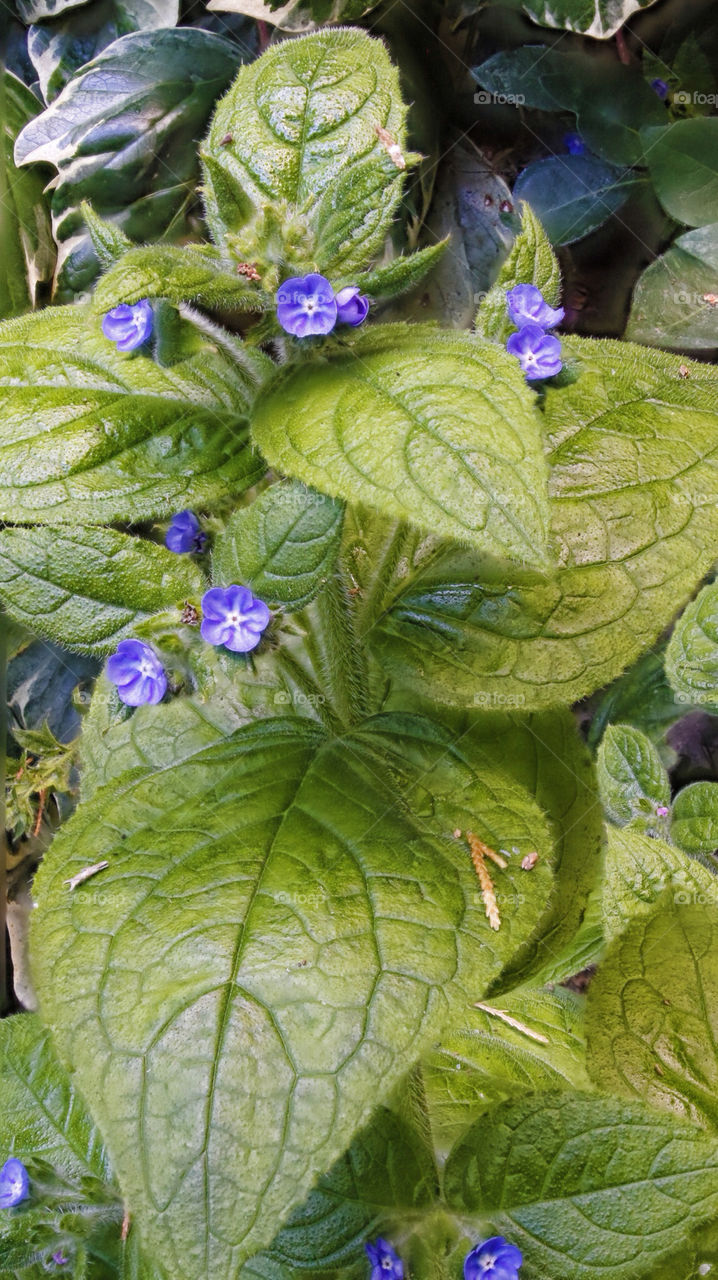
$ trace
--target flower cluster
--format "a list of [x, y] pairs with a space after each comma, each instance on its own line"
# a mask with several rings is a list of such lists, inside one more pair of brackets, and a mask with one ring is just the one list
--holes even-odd
[[519, 330], [510, 336], [506, 344], [507, 351], [517, 357], [528, 381], [532, 381], [553, 376], [562, 369], [560, 340], [545, 331], [561, 322], [564, 316], [563, 308], [554, 309], [547, 303], [537, 286], [522, 283], [507, 292], [507, 306], [509, 317]]
[[[233, 652], [246, 653], [256, 648], [270, 620], [270, 610], [264, 602], [254, 596], [249, 588], [241, 585], [231, 585], [225, 588], [214, 587], [207, 590], [202, 597], [203, 618], [200, 629], [203, 639], [215, 646], [221, 646]], [[108, 659], [106, 670], [108, 678], [117, 685], [119, 699], [129, 706], [160, 703], [166, 692], [168, 681], [161, 660], [149, 645], [137, 639], [125, 639], [118, 644], [116, 652]]]
[[299, 338], [315, 335], [325, 335], [332, 331], [337, 322], [356, 327], [365, 320], [369, 309], [369, 299], [361, 294], [358, 286], [347, 286], [335, 294], [330, 282], [322, 274], [310, 273], [303, 277], [292, 277], [282, 284], [276, 294], [277, 318], [285, 331]]
[[0, 1209], [12, 1208], [19, 1204], [27, 1198], [29, 1190], [29, 1178], [27, 1170], [21, 1161], [16, 1158], [9, 1158], [0, 1169]]
[[[518, 1273], [523, 1261], [521, 1250], [498, 1235], [476, 1245], [468, 1254], [464, 1263], [464, 1280], [519, 1280]], [[384, 1238], [379, 1238], [373, 1243], [367, 1243], [365, 1247], [371, 1266], [370, 1280], [404, 1280], [403, 1263], [391, 1245]]]
[[149, 300], [143, 299], [134, 304], [121, 304], [109, 311], [102, 320], [102, 331], [105, 337], [116, 343], [117, 349], [122, 352], [131, 351], [145, 343], [151, 335], [153, 327], [153, 311]]

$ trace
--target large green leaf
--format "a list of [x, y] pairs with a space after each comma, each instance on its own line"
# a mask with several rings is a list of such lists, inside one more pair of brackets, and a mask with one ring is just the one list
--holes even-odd
[[712, 301], [718, 269], [718, 221], [678, 237], [663, 256], [650, 264], [641, 275], [635, 289], [626, 334], [628, 339], [670, 349], [705, 351], [718, 349], [716, 305]]
[[666, 672], [679, 700], [710, 707], [718, 706], [718, 583], [711, 583], [703, 588], [694, 600], [690, 602], [678, 620], [666, 650]]
[[500, 1101], [544, 1090], [589, 1088], [583, 1038], [583, 999], [559, 986], [554, 991], [521, 989], [465, 1012], [463, 1019], [444, 1033], [440, 1046], [422, 1061], [421, 1076], [433, 1141], [445, 1153], [479, 1115]]
[[34, 305], [39, 285], [51, 277], [55, 256], [50, 226], [49, 207], [44, 194], [45, 182], [42, 172], [25, 172], [17, 169], [13, 160], [14, 142], [21, 129], [38, 114], [39, 105], [33, 93], [16, 77], [3, 69], [0, 76], [0, 204], [2, 208], [3, 248], [0, 264], [0, 318], [16, 315]]
[[48, 102], [55, 98], [75, 72], [93, 59], [116, 39], [131, 32], [173, 26], [178, 22], [180, 6], [178, 0], [92, 0], [92, 4], [84, 2], [78, 13], [73, 10], [52, 22], [32, 26], [27, 35], [28, 54], [36, 70], [44, 98]]
[[581, 698], [615, 678], [652, 643], [714, 562], [718, 545], [718, 486], [714, 462], [718, 448], [718, 370], [689, 362], [689, 378], [681, 376], [682, 359], [623, 342], [564, 339], [564, 352], [573, 380], [547, 392], [545, 425], [549, 445], [551, 516], [560, 569], [543, 578], [480, 559], [441, 544], [397, 585], [383, 615], [375, 622], [370, 643], [381, 662], [407, 688], [450, 704], [529, 708]]
[[657, 806], [667, 806], [670, 802], [670, 782], [657, 749], [645, 734], [629, 725], [615, 725], [608, 728], [601, 742], [597, 757], [597, 772], [600, 793], [605, 812], [612, 821], [622, 825], [637, 817], [653, 815]]
[[551, 243], [560, 246], [579, 240], [601, 225], [623, 205], [637, 183], [632, 171], [627, 172], [589, 155], [553, 156], [530, 163], [519, 175], [513, 193], [515, 200], [529, 203], [540, 220]]
[[647, 128], [644, 132], [647, 160], [657, 195], [666, 211], [679, 222], [695, 227], [715, 222], [718, 197], [718, 119], [705, 117], [672, 122], [669, 126]]
[[681, 1118], [714, 1130], [718, 1127], [718, 1053], [715, 1038], [718, 1021], [718, 893], [709, 905], [680, 905], [676, 895], [661, 899], [650, 914], [635, 920], [608, 951], [589, 990], [586, 1027], [590, 1071], [598, 1087], [608, 1092], [644, 1100]]
[[154, 246], [131, 248], [99, 281], [93, 296], [93, 308], [101, 313], [121, 302], [132, 303], [144, 298], [152, 299], [163, 298], [175, 303], [191, 301], [208, 308], [235, 308], [247, 310], [264, 310], [273, 300], [268, 295], [249, 285], [245, 278], [232, 273], [232, 265], [221, 258], [219, 252], [205, 245], [180, 247]]
[[[354, 1132], [457, 1010], [479, 996], [518, 944], [534, 929], [546, 892], [544, 878], [524, 883], [521, 868], [502, 873], [502, 890], [523, 900], [504, 910], [501, 930], [490, 930], [467, 850], [410, 808], [413, 787], [394, 785], [390, 734], [384, 724], [337, 738], [306, 722], [278, 720], [244, 728], [229, 740], [152, 774], [129, 772], [81, 806], [54, 842], [38, 877], [33, 950], [40, 1005], [106, 1139], [121, 1187], [145, 1245], [178, 1280], [234, 1279], [245, 1257], [268, 1244], [291, 1207], [345, 1149]], [[497, 774], [478, 780], [456, 755], [457, 810], [471, 797], [477, 805], [477, 832], [506, 839], [519, 826], [550, 861], [545, 821], [527, 794]], [[450, 808], [452, 775], [445, 736], [428, 730], [416, 737]], [[110, 868], [70, 893], [64, 881], [75, 871], [106, 857]]]
[[179, 605], [188, 597], [197, 601], [205, 583], [202, 573], [187, 557], [178, 556], [147, 540], [134, 538], [114, 530], [75, 525], [71, 530], [63, 527], [7, 528], [0, 531], [0, 599], [12, 614], [37, 634], [83, 652], [105, 654], [146, 616]]
[[213, 577], [217, 582], [227, 585], [234, 582], [245, 583], [263, 600], [295, 610], [308, 603], [317, 593], [331, 572], [337, 555], [342, 530], [343, 508], [341, 504], [296, 482], [272, 486], [250, 505], [235, 512], [216, 541], [213, 556]]
[[187, 214], [193, 202], [197, 175], [196, 141], [204, 129], [213, 102], [235, 73], [238, 57], [236, 46], [200, 29], [172, 28], [124, 35], [78, 72], [49, 107], [23, 130], [16, 145], [17, 163], [45, 161], [59, 169], [52, 199], [54, 231], [60, 246], [59, 297], [65, 298], [90, 286], [99, 268], [79, 207], [83, 199], [89, 201], [98, 214], [115, 222], [134, 241], [183, 236], [189, 229]]
[[718, 1142], [692, 1127], [678, 1123], [639, 1104], [564, 1092], [553, 1096], [539, 1094], [523, 1101], [506, 1103], [479, 1119], [454, 1149], [444, 1175], [449, 1204], [463, 1213], [489, 1218], [492, 1228], [483, 1235], [501, 1233], [524, 1252], [527, 1280], [593, 1280], [610, 1275], [611, 1280], [651, 1280], [658, 1265], [701, 1236], [718, 1211]]
[[0, 329], [0, 520], [54, 523], [126, 520], [165, 514], [182, 506], [203, 505], [242, 491], [261, 474], [261, 462], [251, 450], [247, 435], [246, 415], [256, 375], [210, 349], [165, 370], [141, 354], [123, 358], [83, 307], [66, 307], [6, 322]]
[[670, 890], [676, 902], [714, 903], [718, 901], [718, 880], [707, 867], [661, 839], [630, 827], [620, 829], [609, 827], [606, 833], [605, 878], [602, 899], [604, 931], [608, 939], [622, 933], [634, 918], [650, 915], [658, 901]]
[[355, 272], [380, 249], [402, 189], [402, 174], [376, 129], [390, 135], [401, 150], [405, 145], [405, 108], [401, 99], [398, 77], [381, 42], [354, 28], [318, 33], [271, 47], [254, 63], [241, 70], [228, 94], [219, 103], [204, 147], [207, 218], [217, 242], [224, 242], [228, 232], [237, 234], [249, 257], [253, 236], [262, 221], [264, 206], [270, 201], [277, 212], [286, 209], [295, 222], [286, 232], [288, 264], [296, 269], [316, 267], [332, 275]]
[[388, 514], [437, 533], [479, 545], [490, 554], [541, 563], [545, 561], [546, 505], [539, 417], [516, 360], [494, 347], [465, 335], [426, 327], [376, 326], [328, 361], [283, 369], [255, 406], [253, 425], [254, 438], [271, 465], [333, 496], [369, 503]]
[[713, 855], [718, 849], [718, 783], [705, 781], [692, 784], [682, 789], [676, 797], [672, 812], [671, 831], [672, 839], [683, 849], [692, 854]]

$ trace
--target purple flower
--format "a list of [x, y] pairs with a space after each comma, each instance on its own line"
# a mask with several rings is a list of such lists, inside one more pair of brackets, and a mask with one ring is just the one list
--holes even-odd
[[201, 624], [201, 636], [212, 645], [223, 646], [233, 652], [248, 652], [257, 646], [270, 620], [270, 611], [265, 603], [254, 596], [248, 587], [240, 585], [210, 588], [202, 597], [203, 620]]
[[558, 338], [547, 334], [536, 324], [531, 323], [523, 326], [518, 332], [511, 335], [506, 344], [507, 351], [518, 358], [526, 377], [530, 381], [550, 377], [558, 373], [563, 368], [560, 356], [561, 344]]
[[523, 1258], [520, 1250], [506, 1241], [502, 1236], [493, 1237], [478, 1245], [467, 1255], [464, 1264], [464, 1280], [518, 1280], [518, 1271], [522, 1264]]
[[404, 1274], [403, 1264], [401, 1260], [388, 1242], [382, 1238], [378, 1238], [373, 1244], [367, 1243], [365, 1247], [372, 1268], [370, 1280], [403, 1280]]
[[667, 98], [669, 91], [669, 86], [662, 78], [655, 78], [650, 83], [651, 88], [661, 100], [665, 100]]
[[150, 302], [145, 299], [131, 305], [120, 304], [105, 315], [102, 321], [102, 331], [105, 337], [115, 342], [119, 351], [130, 351], [142, 345], [151, 335], [153, 327], [153, 314]]
[[578, 133], [568, 133], [564, 138], [565, 147], [569, 154], [574, 155], [582, 155], [586, 153], [586, 144]]
[[355, 327], [359, 325], [365, 320], [369, 310], [369, 301], [367, 297], [360, 294], [359, 286], [347, 286], [339, 291], [335, 296], [337, 307], [337, 320]]
[[192, 511], [184, 510], [173, 515], [165, 537], [165, 544], [168, 549], [176, 553], [201, 552], [207, 537], [201, 530], [199, 521]]
[[669, 808], [664, 805], [658, 805], [655, 811], [657, 816], [663, 817], [667, 816], [669, 812]]
[[167, 679], [161, 662], [152, 649], [144, 643], [135, 639], [124, 639], [118, 644], [117, 651], [108, 659], [106, 671], [109, 679], [117, 685], [120, 700], [130, 706], [159, 703], [167, 690]]
[[302, 277], [290, 278], [282, 284], [276, 294], [277, 316], [280, 324], [288, 333], [301, 338], [306, 336], [327, 334], [333, 329], [337, 319], [337, 305], [331, 285], [325, 277], [315, 272]]
[[552, 328], [564, 319], [564, 308], [551, 308], [537, 287], [530, 284], [519, 284], [507, 292], [507, 307], [509, 316], [512, 322], [519, 327], [526, 324], [535, 324], [544, 329]]
[[62, 1249], [58, 1249], [51, 1257], [51, 1261], [57, 1266], [64, 1266], [69, 1262], [69, 1258], [64, 1253]]
[[13, 1207], [17, 1205], [27, 1198], [29, 1189], [29, 1178], [26, 1168], [18, 1158], [9, 1158], [0, 1169], [0, 1208], [5, 1209]]

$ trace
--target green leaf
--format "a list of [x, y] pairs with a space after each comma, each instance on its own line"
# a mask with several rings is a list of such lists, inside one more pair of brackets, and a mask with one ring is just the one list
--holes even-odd
[[648, 1280], [659, 1263], [705, 1229], [718, 1209], [718, 1142], [692, 1127], [678, 1123], [634, 1102], [561, 1092], [503, 1104], [479, 1120], [453, 1150], [445, 1171], [445, 1189], [450, 1205], [462, 1213], [489, 1216], [492, 1228], [483, 1235], [500, 1233], [522, 1250], [528, 1274], [559, 1280], [589, 1280], [610, 1274], [616, 1280]]
[[621, 934], [634, 918], [646, 916], [652, 912], [656, 903], [669, 889], [677, 902], [713, 902], [717, 900], [718, 884], [712, 872], [696, 860], [658, 838], [649, 836], [637, 829], [608, 827], [606, 832], [605, 879], [603, 894], [604, 931], [609, 939]]
[[711, 782], [696, 782], [682, 789], [676, 797], [672, 810], [671, 837], [685, 851], [692, 854], [713, 855], [718, 849], [718, 784]]
[[243, 232], [240, 241], [250, 259], [259, 256], [250, 249], [262, 223], [264, 206], [270, 203], [277, 213], [285, 209], [303, 231], [287, 241], [288, 264], [292, 270], [318, 268], [332, 277], [362, 268], [381, 248], [402, 190], [403, 175], [376, 131], [378, 127], [393, 138], [403, 154], [406, 110], [401, 100], [397, 74], [382, 43], [355, 28], [321, 32], [272, 46], [254, 63], [241, 69], [229, 93], [219, 102], [204, 149], [213, 164], [204, 169], [207, 217], [217, 243], [224, 243], [227, 230]]
[[560, 986], [553, 991], [521, 989], [465, 1012], [461, 1021], [442, 1036], [441, 1045], [422, 1062], [421, 1075], [433, 1140], [439, 1150], [446, 1152], [480, 1114], [503, 1099], [525, 1097], [526, 1093], [567, 1088], [588, 1088], [583, 1037], [583, 1000]]
[[522, 6], [533, 20], [545, 26], [579, 32], [595, 38], [608, 39], [618, 31], [632, 14], [651, 6], [657, 0], [551, 0], [550, 5], [544, 0], [522, 0]]
[[282, 605], [290, 611], [297, 610], [313, 599], [331, 572], [336, 558], [342, 529], [343, 505], [294, 482], [271, 486], [249, 506], [234, 513], [216, 542], [213, 555], [213, 579], [220, 584], [245, 583], [265, 602]]
[[[579, 699], [614, 679], [651, 645], [714, 562], [718, 540], [718, 491], [714, 463], [718, 442], [718, 373], [713, 368], [626, 343], [565, 338], [562, 347], [572, 380], [547, 390], [545, 421], [549, 451], [551, 516], [560, 569], [541, 579], [516, 567], [510, 570], [444, 543], [397, 585], [388, 607], [372, 629], [372, 650], [385, 669], [407, 689], [450, 705], [532, 708]], [[680, 375], [685, 363], [690, 377]]]
[[185, 506], [205, 505], [240, 492], [259, 478], [262, 463], [250, 450], [245, 416], [258, 376], [252, 365], [244, 369], [211, 348], [166, 370], [143, 355], [121, 356], [83, 307], [66, 307], [6, 322], [0, 328], [0, 520], [48, 523], [90, 523], [158, 516]]
[[0, 1076], [3, 1105], [3, 1126], [0, 1141], [0, 1165], [11, 1155], [23, 1160], [42, 1159], [72, 1177], [78, 1178], [88, 1174], [104, 1179], [109, 1178], [109, 1165], [102, 1141], [78, 1092], [58, 1060], [51, 1045], [49, 1033], [36, 1014], [22, 1014], [0, 1020]]
[[587, 740], [591, 748], [596, 748], [609, 723], [627, 722], [644, 732], [658, 749], [665, 763], [671, 763], [671, 749], [666, 747], [665, 738], [666, 730], [684, 715], [687, 709], [684, 700], [676, 697], [668, 682], [664, 667], [664, 645], [648, 651], [626, 672], [606, 690], [598, 693], [592, 701], [589, 711], [591, 719]]
[[0, 205], [3, 209], [3, 250], [0, 265], [0, 319], [19, 314], [35, 304], [39, 285], [51, 278], [55, 255], [50, 227], [49, 208], [44, 194], [45, 182], [42, 172], [24, 172], [17, 169], [13, 160], [13, 146], [18, 133], [39, 112], [39, 105], [33, 93], [10, 72], [2, 70], [0, 74]]
[[188, 597], [198, 602], [204, 586], [203, 574], [187, 557], [179, 556], [154, 543], [112, 530], [75, 525], [70, 529], [54, 526], [0, 529], [0, 599], [14, 616], [38, 635], [83, 652], [101, 654], [109, 652], [119, 640], [131, 634], [136, 624], [153, 613], [179, 606]]
[[359, 276], [357, 282], [361, 290], [374, 298], [391, 298], [414, 289], [429, 272], [442, 260], [447, 249], [447, 240], [441, 240], [437, 243], [429, 245], [415, 252], [399, 256], [385, 264]]
[[93, 296], [93, 309], [100, 314], [122, 302], [132, 303], [144, 298], [153, 299], [163, 298], [175, 303], [190, 301], [207, 308], [242, 309], [252, 311], [266, 310], [273, 300], [268, 294], [248, 284], [246, 278], [232, 274], [232, 264], [222, 259], [217, 251], [205, 246], [154, 246], [131, 248], [99, 281]]
[[476, 543], [489, 553], [543, 563], [545, 540], [545, 503], [538, 414], [517, 363], [508, 355], [469, 337], [425, 327], [375, 326], [327, 362], [285, 367], [259, 400], [253, 414], [254, 438], [271, 465], [318, 489], [347, 500], [368, 502], [389, 514], [445, 536]]
[[[644, 147], [640, 127], [665, 124], [666, 108], [649, 86], [641, 68], [595, 58], [588, 53], [564, 52], [541, 45], [530, 45], [495, 54], [473, 72], [476, 79], [490, 91], [520, 105], [551, 111], [572, 111], [576, 116], [578, 130], [588, 149], [604, 160], [619, 166], [630, 166], [642, 163]], [[557, 176], [563, 166], [573, 169], [570, 156], [554, 156]]]
[[[500, 932], [490, 930], [467, 851], [448, 835], [438, 839], [408, 807], [406, 790], [393, 785], [389, 735], [380, 725], [343, 737], [327, 737], [319, 727], [297, 719], [263, 722], [158, 773], [127, 773], [82, 805], [56, 838], [38, 876], [33, 962], [40, 999], [62, 1057], [74, 1074], [108, 1143], [119, 1182], [143, 1243], [175, 1275], [230, 1280], [246, 1257], [270, 1243], [291, 1207], [346, 1148], [353, 1134], [455, 1013], [480, 994], [519, 943], [535, 928], [546, 890], [526, 884], [521, 906], [506, 911]], [[548, 857], [545, 822], [529, 796], [494, 776], [475, 780], [490, 826], [509, 832], [520, 820]], [[111, 866], [69, 894], [67, 876], [106, 857]], [[432, 756], [449, 799], [451, 782], [445, 735], [439, 735]], [[467, 785], [467, 767], [456, 758], [459, 801]], [[502, 872], [508, 894], [524, 873]]]
[[74, 9], [86, 4], [88, 0], [16, 0], [17, 9], [22, 20], [27, 24], [54, 17], [70, 9]]
[[103, 269], [109, 268], [129, 250], [133, 248], [132, 241], [114, 224], [99, 217], [87, 202], [83, 201], [81, 208], [81, 213], [92, 241], [93, 248], [100, 264]]
[[45, 161], [59, 170], [52, 198], [53, 229], [60, 248], [59, 297], [64, 300], [92, 285], [99, 267], [79, 209], [83, 200], [90, 202], [98, 215], [113, 222], [133, 240], [152, 240], [167, 234], [178, 239], [191, 229], [186, 217], [193, 201], [197, 177], [196, 142], [204, 129], [213, 102], [236, 72], [237, 47], [200, 29], [180, 28], [129, 34], [116, 41], [73, 77], [52, 104], [23, 130], [16, 144], [17, 164]]
[[496, 281], [480, 305], [476, 319], [476, 331], [479, 336], [503, 344], [515, 327], [509, 320], [506, 305], [506, 293], [519, 283], [534, 284], [542, 293], [547, 302], [554, 307], [558, 305], [560, 293], [560, 273], [558, 263], [548, 238], [530, 205], [525, 201], [521, 207], [521, 229], [501, 270]]
[[639, 817], [652, 817], [657, 806], [668, 806], [670, 802], [670, 782], [657, 749], [645, 734], [629, 725], [621, 724], [608, 727], [600, 744], [597, 756], [597, 773], [600, 793], [604, 810], [611, 821], [623, 825]]
[[88, 63], [119, 37], [136, 31], [175, 26], [179, 16], [179, 0], [92, 0], [49, 24], [32, 26], [27, 35], [28, 55], [37, 73], [43, 96], [48, 103], [55, 98], [75, 72]]
[[552, 245], [562, 245], [579, 240], [601, 225], [623, 205], [637, 184], [634, 176], [589, 155], [566, 155], [531, 162], [520, 174], [513, 189], [514, 200], [524, 200], [532, 206]]
[[666, 650], [666, 672], [679, 700], [709, 707], [718, 706], [718, 583], [711, 583], [704, 587], [695, 599], [690, 602], [678, 620]]
[[644, 131], [646, 155], [652, 180], [658, 197], [666, 211], [679, 222], [695, 227], [715, 222], [718, 197], [718, 119], [704, 117], [672, 122], [669, 126], [649, 128]]
[[289, 0], [283, 5], [276, 0], [225, 0], [209, 0], [207, 7], [211, 12], [228, 12], [246, 15], [253, 19], [266, 21], [282, 30], [296, 33], [311, 30], [316, 22], [327, 23], [356, 21], [376, 7], [378, 0]]
[[626, 333], [627, 339], [676, 350], [714, 351], [718, 346], [715, 305], [710, 302], [718, 269], [718, 223], [714, 223], [686, 233], [676, 239], [665, 254], [649, 265], [641, 275], [635, 288]]
[[637, 1098], [695, 1124], [715, 1130], [718, 1125], [718, 1057], [714, 1032], [718, 1019], [718, 894], [714, 892], [709, 904], [681, 905], [678, 894], [661, 899], [650, 914], [635, 920], [611, 946], [589, 988], [586, 1026], [591, 1074], [600, 1089], [626, 1097]]

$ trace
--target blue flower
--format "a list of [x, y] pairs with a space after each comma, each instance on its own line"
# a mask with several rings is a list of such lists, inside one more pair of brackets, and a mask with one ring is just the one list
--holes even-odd
[[355, 327], [359, 325], [365, 320], [369, 310], [369, 301], [367, 297], [360, 294], [359, 286], [347, 286], [339, 291], [335, 296], [337, 307], [337, 320]]
[[370, 1280], [403, 1280], [404, 1274], [403, 1264], [401, 1260], [388, 1242], [382, 1238], [378, 1238], [373, 1244], [367, 1242], [365, 1246], [372, 1268]]
[[669, 91], [669, 86], [662, 78], [655, 78], [650, 82], [650, 86], [656, 94], [661, 100], [665, 100], [667, 98]]
[[29, 1189], [29, 1178], [26, 1168], [18, 1158], [9, 1158], [0, 1169], [0, 1208], [4, 1209], [14, 1207], [27, 1198]]
[[519, 327], [526, 324], [535, 324], [544, 329], [552, 328], [564, 319], [564, 308], [551, 308], [537, 287], [530, 284], [519, 284], [506, 293], [508, 313], [511, 321]]
[[115, 342], [119, 351], [130, 351], [140, 346], [150, 337], [153, 327], [153, 314], [150, 302], [145, 299], [131, 305], [120, 304], [105, 315], [102, 321], [102, 331], [105, 337]]
[[325, 277], [315, 272], [302, 277], [290, 278], [282, 284], [276, 294], [277, 316], [280, 324], [288, 333], [301, 338], [306, 336], [327, 334], [333, 329], [337, 319], [337, 305], [331, 285]]
[[144, 643], [135, 639], [124, 639], [118, 644], [117, 651], [108, 660], [106, 669], [108, 678], [117, 685], [120, 700], [130, 706], [138, 706], [144, 704], [155, 704], [161, 701], [167, 689], [167, 679], [161, 662], [152, 649]]
[[199, 521], [192, 511], [184, 510], [173, 515], [165, 537], [165, 544], [168, 549], [176, 553], [201, 552], [207, 537], [201, 530]]
[[518, 1271], [522, 1264], [523, 1258], [520, 1250], [506, 1241], [502, 1236], [493, 1237], [478, 1245], [467, 1255], [464, 1264], [464, 1280], [518, 1280]]
[[210, 588], [202, 597], [203, 620], [201, 624], [201, 636], [212, 645], [223, 646], [233, 652], [248, 652], [257, 646], [270, 620], [271, 614], [266, 604], [254, 596], [247, 586], [231, 585], [225, 588], [219, 587]]
[[567, 133], [564, 138], [565, 147], [569, 154], [576, 155], [582, 155], [586, 153], [586, 144], [578, 133]]
[[560, 356], [561, 344], [558, 338], [547, 334], [536, 324], [526, 324], [518, 332], [511, 335], [506, 344], [507, 351], [518, 358], [527, 380], [536, 380], [553, 376], [561, 370], [562, 364]]

